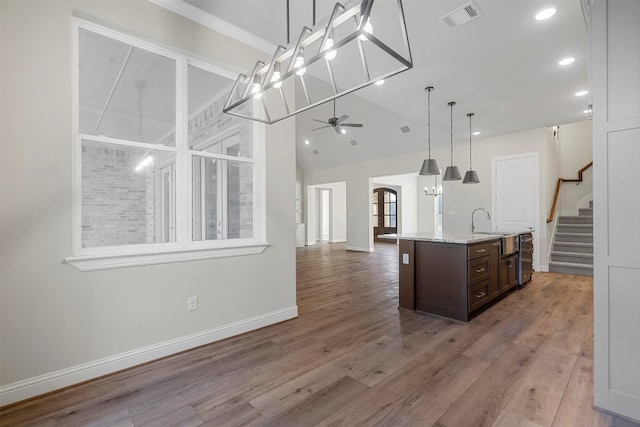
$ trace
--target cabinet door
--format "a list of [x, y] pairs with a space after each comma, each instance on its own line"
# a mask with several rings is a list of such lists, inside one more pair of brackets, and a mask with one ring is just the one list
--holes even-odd
[[504, 292], [517, 284], [517, 257], [509, 256], [511, 257], [502, 258], [500, 261], [500, 282], [501, 292]]

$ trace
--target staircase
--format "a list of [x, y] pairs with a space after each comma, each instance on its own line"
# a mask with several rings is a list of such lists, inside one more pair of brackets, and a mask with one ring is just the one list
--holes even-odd
[[549, 271], [560, 273], [593, 276], [593, 202], [589, 201], [589, 208], [580, 208], [578, 216], [561, 216], [559, 217], [550, 258], [549, 267]]

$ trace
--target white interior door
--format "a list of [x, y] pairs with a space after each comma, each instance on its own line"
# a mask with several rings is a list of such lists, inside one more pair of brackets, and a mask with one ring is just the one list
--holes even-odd
[[640, 171], [638, 167], [640, 155], [640, 1], [598, 0], [593, 2], [591, 20], [591, 69], [593, 101], [594, 173], [593, 177], [594, 229], [594, 385], [595, 406], [640, 422], [640, 313]]
[[495, 229], [504, 230], [514, 230], [526, 228], [535, 228], [537, 223], [538, 203], [538, 153], [529, 153], [521, 155], [493, 158], [492, 201], [493, 224]]

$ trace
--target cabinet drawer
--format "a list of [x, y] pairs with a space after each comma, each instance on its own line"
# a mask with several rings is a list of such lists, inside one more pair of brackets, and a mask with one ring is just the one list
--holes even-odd
[[488, 279], [472, 286], [468, 290], [468, 308], [469, 312], [472, 312], [486, 303], [489, 299], [489, 281]]
[[468, 262], [468, 272], [469, 276], [468, 283], [469, 285], [473, 285], [490, 277], [490, 259], [489, 255], [484, 257], [475, 259]]
[[490, 242], [478, 244], [468, 246], [468, 259], [470, 260], [490, 255], [490, 249], [492, 245], [493, 244]]

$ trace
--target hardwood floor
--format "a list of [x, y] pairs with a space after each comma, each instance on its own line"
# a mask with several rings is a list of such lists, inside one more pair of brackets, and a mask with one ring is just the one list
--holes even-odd
[[592, 277], [535, 272], [533, 282], [521, 291], [515, 292], [466, 324], [398, 309], [398, 254], [396, 245], [380, 244], [374, 253], [346, 252], [344, 244], [325, 244], [297, 249], [299, 318], [153, 362], [39, 398], [2, 408], [0, 415], [1, 426], [327, 426], [524, 426], [634, 426], [638, 425], [592, 409], [593, 334]]

